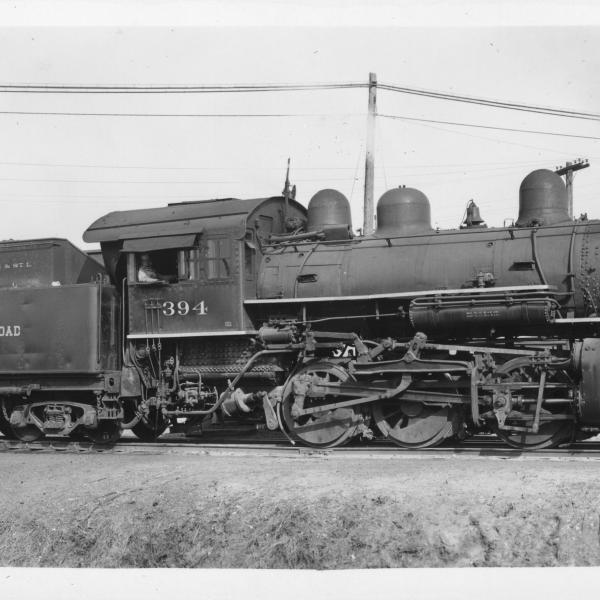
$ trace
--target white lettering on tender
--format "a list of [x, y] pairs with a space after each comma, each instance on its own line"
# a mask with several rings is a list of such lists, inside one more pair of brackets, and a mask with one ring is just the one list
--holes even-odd
[[0, 270], [21, 269], [28, 268], [32, 268], [32, 263], [29, 261], [23, 261], [19, 262], [14, 262], [10, 263], [6, 262], [4, 263], [0, 263]]
[[0, 337], [16, 337], [21, 335], [21, 325], [0, 325]]

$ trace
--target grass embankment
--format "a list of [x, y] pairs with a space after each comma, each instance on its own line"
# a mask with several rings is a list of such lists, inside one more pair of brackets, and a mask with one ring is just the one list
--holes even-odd
[[0, 527], [0, 562], [4, 566], [303, 568], [321, 569], [342, 568], [450, 566], [539, 566], [600, 564], [599, 523], [600, 502], [597, 493], [580, 489], [574, 499], [565, 487], [542, 492], [534, 485], [516, 498], [491, 496], [482, 489], [448, 495], [448, 490], [406, 490], [389, 495], [381, 491], [369, 492], [341, 487], [335, 492], [303, 494], [301, 489], [255, 489], [249, 482], [246, 490], [232, 489], [214, 479], [207, 487], [180, 480], [176, 485], [131, 488], [94, 497], [78, 496], [35, 506], [26, 501], [4, 511]]

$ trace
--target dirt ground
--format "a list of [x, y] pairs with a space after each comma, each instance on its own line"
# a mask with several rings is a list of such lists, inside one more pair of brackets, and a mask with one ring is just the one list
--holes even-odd
[[0, 566], [105, 567], [350, 568], [396, 567], [600, 565], [600, 460], [467, 457], [437, 458], [339, 458], [335, 455], [270, 457], [249, 454], [236, 456], [191, 454], [84, 454], [39, 453], [29, 452], [0, 452]]

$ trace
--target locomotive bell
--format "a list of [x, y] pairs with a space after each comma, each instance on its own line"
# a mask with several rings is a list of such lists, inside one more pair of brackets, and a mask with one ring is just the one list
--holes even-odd
[[307, 223], [307, 231], [319, 231], [328, 230], [329, 234], [327, 239], [348, 239], [351, 234], [352, 226], [351, 211], [348, 199], [339, 191], [332, 189], [325, 189], [317, 192], [311, 199], [308, 206]]
[[413, 188], [400, 187], [385, 192], [380, 198], [377, 205], [377, 227], [376, 234], [385, 235], [397, 235], [427, 233], [432, 231], [429, 199], [420, 191]]
[[466, 216], [463, 222], [460, 227], [461, 229], [466, 228], [486, 228], [487, 226], [482, 218], [481, 219], [479, 208], [473, 200], [470, 200], [466, 210]]
[[526, 176], [521, 184], [519, 192], [519, 214], [516, 226], [525, 227], [537, 225], [551, 225], [571, 220], [568, 213], [568, 202], [566, 188], [561, 177], [552, 171], [545, 169], [539, 169]]

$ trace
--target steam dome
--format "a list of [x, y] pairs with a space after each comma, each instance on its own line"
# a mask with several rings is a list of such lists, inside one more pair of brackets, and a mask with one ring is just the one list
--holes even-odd
[[568, 202], [566, 188], [561, 177], [552, 171], [545, 169], [540, 169], [532, 172], [523, 179], [519, 192], [519, 214], [516, 226], [523, 227], [538, 225], [551, 225], [571, 220], [568, 213]]
[[432, 231], [430, 206], [428, 198], [419, 190], [412, 188], [400, 187], [385, 192], [378, 201], [377, 208], [377, 234], [384, 235], [398, 235], [427, 233]]
[[308, 206], [308, 217], [307, 227], [308, 231], [321, 230], [330, 226], [347, 226], [350, 231], [352, 226], [350, 205], [348, 199], [339, 191], [332, 189], [324, 189], [317, 192], [311, 199]]

